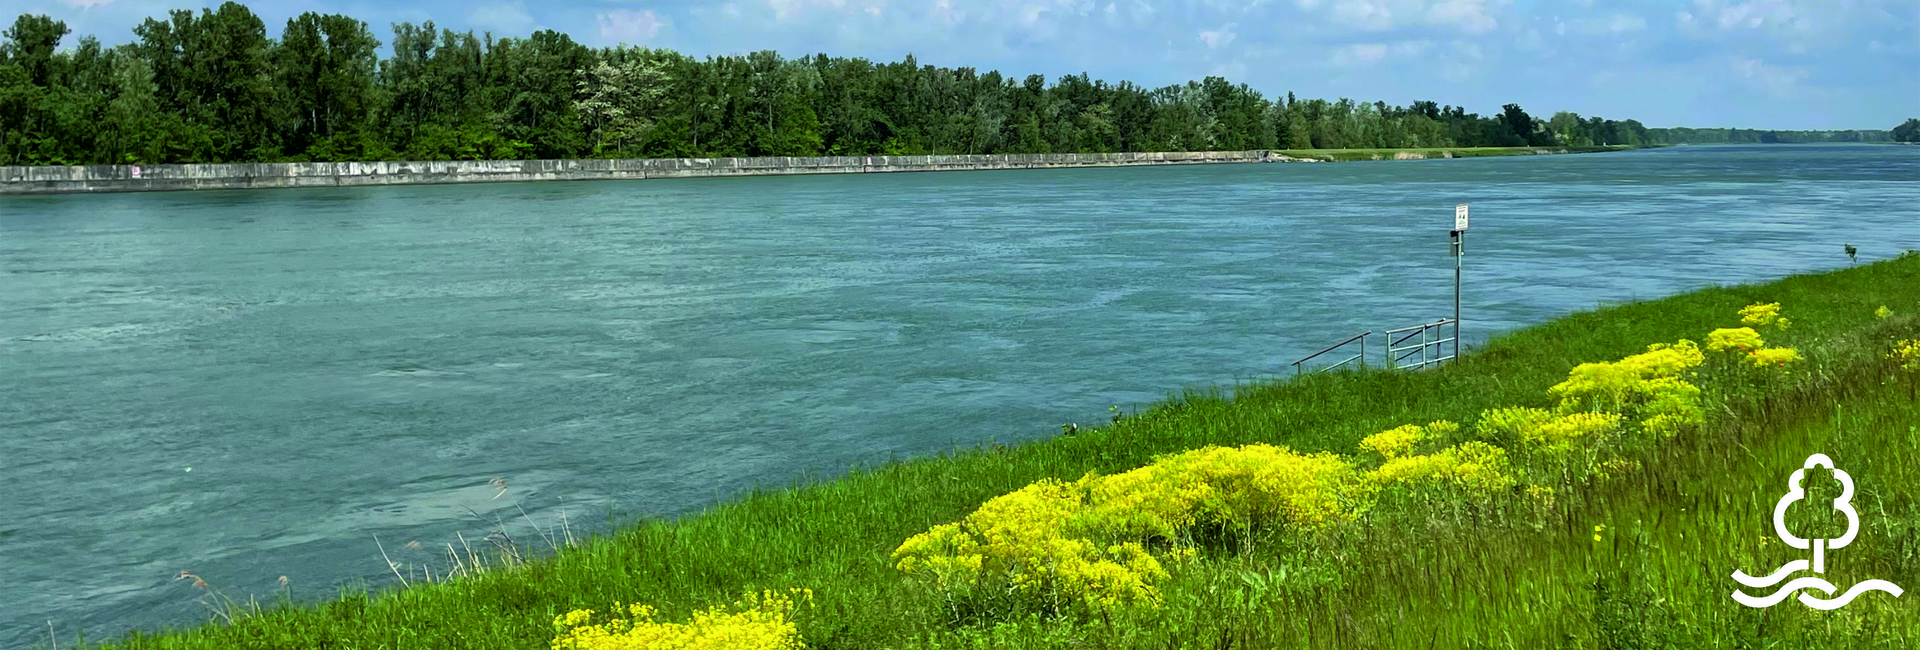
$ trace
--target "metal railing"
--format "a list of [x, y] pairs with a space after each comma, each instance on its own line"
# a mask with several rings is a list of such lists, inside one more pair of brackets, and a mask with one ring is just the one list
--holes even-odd
[[1341, 348], [1357, 341], [1359, 342], [1359, 353], [1316, 371], [1323, 372], [1346, 366], [1346, 365], [1357, 361], [1359, 366], [1365, 368], [1366, 338], [1372, 334], [1370, 330], [1350, 337], [1340, 342], [1296, 360], [1291, 365], [1296, 369], [1296, 377], [1304, 372], [1304, 363], [1315, 358]]
[[[1386, 360], [1388, 369], [1397, 368], [1417, 369], [1457, 358], [1458, 351], [1457, 336], [1449, 336], [1443, 328], [1457, 322], [1453, 319], [1446, 318], [1429, 323], [1385, 331], [1387, 344]], [[1417, 355], [1420, 359], [1412, 363], [1402, 363]], [[1446, 344], [1453, 343], [1450, 353]], [[1418, 343], [1408, 343], [1418, 337]]]

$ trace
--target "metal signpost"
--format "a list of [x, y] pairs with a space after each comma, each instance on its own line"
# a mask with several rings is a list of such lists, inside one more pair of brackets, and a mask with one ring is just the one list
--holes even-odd
[[1451, 252], [1456, 261], [1455, 285], [1454, 334], [1453, 339], [1454, 357], [1458, 358], [1460, 346], [1461, 288], [1461, 265], [1463, 254], [1464, 233], [1469, 227], [1469, 205], [1465, 203], [1455, 205], [1454, 227], [1451, 233]]
[[[1469, 204], [1456, 204], [1453, 228], [1450, 233], [1450, 251], [1455, 260], [1454, 318], [1445, 318], [1408, 327], [1386, 330], [1386, 368], [1391, 369], [1420, 369], [1458, 359], [1461, 352], [1462, 259], [1464, 255], [1464, 235], [1469, 226]], [[1369, 331], [1354, 336], [1293, 362], [1296, 376], [1305, 373], [1307, 362], [1353, 343], [1359, 342], [1359, 353], [1317, 371], [1322, 372], [1343, 368], [1356, 361], [1365, 369], [1366, 339], [1373, 333]], [[1445, 337], [1445, 328], [1451, 324], [1453, 331], [1452, 338]], [[1418, 362], [1405, 363], [1417, 354]], [[1450, 342], [1452, 346], [1451, 355], [1446, 347]]]

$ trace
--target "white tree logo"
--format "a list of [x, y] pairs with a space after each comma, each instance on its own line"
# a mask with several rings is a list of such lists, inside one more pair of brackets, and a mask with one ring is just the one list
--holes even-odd
[[[1760, 588], [1772, 587], [1796, 573], [1810, 570], [1815, 574], [1824, 574], [1826, 566], [1826, 552], [1844, 547], [1851, 543], [1859, 531], [1859, 515], [1850, 502], [1855, 490], [1850, 475], [1840, 469], [1824, 454], [1815, 454], [1807, 458], [1802, 468], [1795, 470], [1789, 479], [1789, 491], [1777, 503], [1773, 513], [1774, 530], [1784, 543], [1793, 548], [1813, 551], [1812, 562], [1804, 559], [1790, 561], [1768, 576], [1754, 578], [1737, 569], [1731, 576], [1745, 587]], [[1802, 482], [1807, 469], [1822, 467], [1832, 470], [1833, 476], [1842, 484], [1842, 493], [1833, 500], [1833, 507], [1847, 517], [1848, 525], [1845, 533], [1839, 538], [1810, 540], [1793, 535], [1786, 525], [1786, 513], [1791, 504], [1805, 498]], [[1770, 594], [1758, 597], [1750, 596], [1740, 590], [1733, 591], [1732, 597], [1737, 603], [1754, 608], [1770, 607], [1797, 593], [1799, 601], [1809, 607], [1822, 610], [1833, 610], [1845, 606], [1864, 592], [1878, 590], [1899, 597], [1903, 592], [1900, 587], [1884, 580], [1867, 580], [1854, 585], [1836, 598], [1820, 598], [1800, 590], [1816, 590], [1830, 596], [1838, 589], [1819, 575], [1792, 579]]]

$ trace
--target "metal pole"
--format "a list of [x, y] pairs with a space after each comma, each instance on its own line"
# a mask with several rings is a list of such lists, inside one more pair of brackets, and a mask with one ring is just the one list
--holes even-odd
[[1456, 263], [1455, 283], [1453, 355], [1456, 362], [1460, 354], [1461, 312], [1461, 264], [1464, 253], [1464, 231], [1453, 231]]

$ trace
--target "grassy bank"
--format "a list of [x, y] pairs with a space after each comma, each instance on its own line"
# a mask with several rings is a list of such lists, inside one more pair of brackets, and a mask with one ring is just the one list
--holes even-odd
[[1607, 152], [1647, 148], [1627, 145], [1564, 147], [1464, 147], [1442, 148], [1370, 149], [1312, 149], [1278, 150], [1273, 153], [1291, 157], [1335, 162], [1483, 157]]
[[[1725, 287], [1580, 313], [1498, 337], [1456, 364], [1433, 372], [1336, 374], [1241, 387], [1235, 396], [1188, 394], [1101, 429], [1033, 444], [998, 446], [874, 468], [820, 484], [756, 494], [678, 520], [650, 522], [565, 550], [554, 558], [485, 572], [455, 581], [243, 616], [233, 622], [123, 639], [115, 647], [140, 648], [531, 648], [548, 646], [556, 614], [620, 602], [653, 604], [668, 621], [757, 589], [811, 588], [815, 603], [795, 616], [809, 647], [1461, 647], [1728, 645], [1735, 639], [1793, 639], [1792, 646], [1856, 647], [1920, 633], [1920, 618], [1875, 594], [1840, 612], [1812, 612], [1790, 602], [1763, 613], [1728, 603], [1733, 568], [1763, 575], [1791, 555], [1759, 544], [1785, 476], [1810, 449], [1833, 455], [1857, 479], [1866, 533], [1834, 556], [1836, 585], [1871, 576], [1920, 589], [1919, 499], [1912, 461], [1916, 416], [1910, 390], [1883, 359], [1888, 340], [1920, 335], [1920, 257], [1910, 257], [1759, 285]], [[1164, 607], [1090, 622], [1021, 616], [954, 624], [948, 608], [903, 577], [889, 557], [902, 541], [933, 526], [962, 519], [987, 500], [1041, 480], [1129, 470], [1165, 454], [1211, 445], [1284, 444], [1297, 450], [1350, 453], [1363, 437], [1402, 425], [1442, 420], [1469, 422], [1490, 407], [1546, 405], [1545, 391], [1581, 362], [1614, 359], [1729, 324], [1742, 305], [1780, 301], [1794, 318], [1792, 340], [1808, 356], [1794, 380], [1716, 408], [1700, 432], [1649, 452], [1641, 472], [1564, 497], [1550, 515], [1526, 520], [1391, 518], [1312, 545], [1274, 536], [1208, 549], [1163, 586]], [[1890, 319], [1873, 316], [1882, 304], [1895, 310]]]

